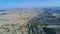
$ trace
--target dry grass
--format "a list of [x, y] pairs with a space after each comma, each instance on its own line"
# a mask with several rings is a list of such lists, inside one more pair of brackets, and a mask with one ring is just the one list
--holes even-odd
[[[27, 22], [39, 13], [29, 10], [25, 11], [27, 10], [21, 10], [23, 11], [18, 11], [14, 12], [12, 11], [7, 13], [9, 14], [1, 15], [0, 16], [0, 27], [1, 25], [0, 33], [4, 32], [3, 33], [3, 34], [28, 34], [28, 29], [26, 25], [29, 23]], [[17, 31], [16, 28], [18, 29], [22, 27], [17, 27], [20, 25], [24, 28], [21, 29], [21, 31]], [[5, 24], [9, 26], [4, 26]], [[6, 27], [7, 29], [3, 29]], [[6, 31], [8, 30], [9, 32]], [[17, 24], [18, 22], [18, 26]], [[12, 25], [13, 23], [13, 27]], [[14, 24], [15, 24], [15, 25], [14, 26]], [[22, 32], [23, 33], [21, 33], [21, 32]]]

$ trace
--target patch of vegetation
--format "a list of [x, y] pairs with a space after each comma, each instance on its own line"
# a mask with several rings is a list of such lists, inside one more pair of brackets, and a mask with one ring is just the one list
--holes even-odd
[[17, 34], [17, 32], [21, 32], [19, 33], [23, 34], [25, 33], [21, 30], [27, 26], [25, 24], [24, 26], [19, 24], [19, 23], [16, 24], [5, 24], [0, 26], [0, 34], [6, 32], [10, 34]]

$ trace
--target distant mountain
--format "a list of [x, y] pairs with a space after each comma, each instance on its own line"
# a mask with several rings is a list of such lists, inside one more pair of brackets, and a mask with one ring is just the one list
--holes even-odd
[[46, 12], [56, 13], [60, 13], [60, 8], [44, 8], [42, 9]]
[[4, 12], [8, 10], [0, 10], [0, 12]]

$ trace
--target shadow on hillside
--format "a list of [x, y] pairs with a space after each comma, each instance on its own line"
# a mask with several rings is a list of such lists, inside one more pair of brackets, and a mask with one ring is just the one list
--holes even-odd
[[45, 20], [43, 16], [40, 14], [31, 19], [28, 23], [28, 27], [29, 29], [28, 34], [51, 34], [49, 33], [54, 34], [55, 34], [57, 33], [53, 31], [52, 32], [53, 28], [50, 28], [40, 27], [44, 25], [47, 26], [46, 23], [47, 25], [46, 21], [43, 20]]

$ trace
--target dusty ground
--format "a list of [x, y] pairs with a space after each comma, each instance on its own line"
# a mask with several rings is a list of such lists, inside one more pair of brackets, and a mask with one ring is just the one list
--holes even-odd
[[[14, 12], [13, 11], [7, 12], [7, 14], [4, 15], [0, 15], [0, 24], [2, 27], [4, 24], [17, 24], [18, 23], [18, 24], [23, 26], [23, 28], [21, 29], [23, 31], [23, 34], [28, 34], [28, 28], [26, 27], [24, 28], [24, 26], [26, 26], [28, 23], [28, 21], [38, 14], [38, 13], [30, 10], [27, 10], [27, 11], [25, 10], [20, 11], [18, 10], [18, 11]], [[22, 33], [17, 31], [17, 34], [22, 34]], [[8, 32], [4, 32], [4, 34], [9, 34]], [[16, 28], [12, 28], [12, 30]], [[3, 31], [2, 29], [1, 31]], [[23, 25], [24, 25], [24, 26]], [[17, 28], [17, 27], [16, 27]], [[15, 34], [16, 34], [16, 33]]]

